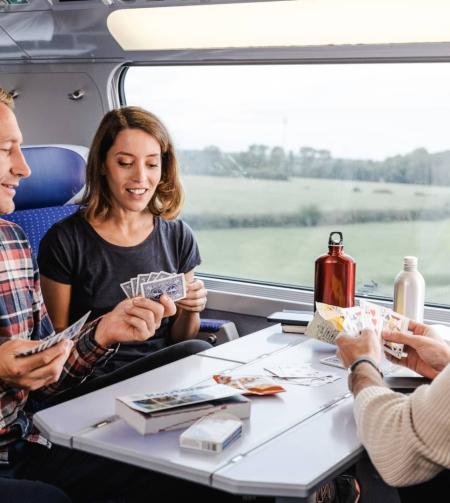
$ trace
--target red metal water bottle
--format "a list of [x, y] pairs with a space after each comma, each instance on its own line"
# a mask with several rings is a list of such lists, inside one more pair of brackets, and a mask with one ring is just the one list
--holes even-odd
[[328, 245], [329, 245], [329, 252], [317, 258], [315, 262], [314, 309], [316, 309], [316, 302], [321, 302], [332, 305], [343, 307], [350, 307], [354, 306], [355, 277], [356, 265], [355, 261], [349, 256], [343, 253], [343, 236], [341, 232], [334, 231], [330, 233]]

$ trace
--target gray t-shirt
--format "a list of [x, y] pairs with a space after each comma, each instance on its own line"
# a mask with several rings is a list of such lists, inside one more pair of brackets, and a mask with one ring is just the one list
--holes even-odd
[[[118, 303], [127, 298], [119, 285], [142, 273], [165, 271], [171, 273], [186, 273], [199, 265], [201, 261], [198, 247], [190, 227], [181, 220], [168, 221], [156, 216], [154, 230], [141, 244], [129, 247], [118, 246], [105, 241], [82, 216], [80, 211], [69, 217], [57, 223], [49, 230], [40, 243], [38, 262], [41, 274], [55, 281], [72, 286], [69, 320], [70, 325], [88, 311], [92, 311], [90, 319], [94, 319], [112, 310]], [[167, 335], [170, 320], [166, 319], [154, 337], [149, 342]], [[147, 353], [145, 344], [135, 344], [136, 351], [140, 345], [143, 353]], [[131, 356], [125, 361], [132, 361], [137, 355]], [[121, 346], [120, 353], [127, 348]]]

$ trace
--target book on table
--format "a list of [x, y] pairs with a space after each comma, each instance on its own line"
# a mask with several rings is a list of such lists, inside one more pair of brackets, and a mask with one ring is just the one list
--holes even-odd
[[129, 395], [116, 398], [115, 404], [116, 414], [141, 434], [146, 434], [185, 428], [192, 424], [201, 417], [221, 411], [226, 411], [242, 419], [250, 416], [250, 400], [242, 395], [234, 388], [220, 384], [211, 385], [175, 390], [169, 392]]
[[281, 324], [282, 332], [286, 333], [290, 333], [305, 334], [307, 327], [306, 325], [299, 325]]
[[313, 316], [311, 312], [295, 311], [286, 310], [273, 313], [267, 317], [267, 321], [272, 322], [281, 323], [282, 331], [286, 333], [295, 333], [304, 334], [306, 330], [308, 324], [312, 319]]

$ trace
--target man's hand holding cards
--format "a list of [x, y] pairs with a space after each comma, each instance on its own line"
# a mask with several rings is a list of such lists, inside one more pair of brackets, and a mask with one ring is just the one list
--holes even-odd
[[[335, 344], [336, 337], [341, 333], [346, 333], [350, 335], [359, 333], [365, 329], [372, 329], [380, 338], [383, 331], [391, 331], [405, 333], [408, 329], [409, 319], [385, 307], [361, 300], [359, 306], [348, 308], [343, 308], [320, 303], [316, 303], [317, 310], [313, 319], [309, 324], [306, 331], [306, 335], [313, 337], [328, 343]], [[403, 344], [393, 342], [383, 341], [383, 347], [384, 351], [399, 360], [407, 356], [403, 349]]]
[[21, 357], [32, 355], [38, 353], [47, 349], [55, 345], [63, 340], [68, 340], [72, 339], [78, 335], [81, 329], [90, 315], [90, 310], [81, 318], [73, 324], [61, 332], [49, 336], [41, 340], [40, 344], [32, 349], [18, 353], [16, 356]]
[[158, 301], [161, 295], [165, 294], [175, 302], [183, 299], [186, 295], [186, 286], [184, 274], [173, 274], [162, 271], [158, 273], [141, 274], [120, 285], [122, 289], [128, 298], [132, 298], [138, 296], [142, 296], [151, 300]]

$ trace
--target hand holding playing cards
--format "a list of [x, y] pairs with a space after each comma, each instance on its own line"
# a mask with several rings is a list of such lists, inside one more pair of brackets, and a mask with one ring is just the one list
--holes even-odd
[[413, 332], [413, 335], [397, 332], [383, 332], [382, 335], [385, 340], [405, 344], [406, 350], [408, 356], [400, 361], [387, 355], [388, 358], [395, 363], [403, 365], [428, 378], [434, 379], [445, 366], [450, 363], [450, 348], [433, 329], [433, 327], [411, 321], [409, 323], [408, 329]]
[[336, 341], [338, 348], [337, 356], [342, 360], [345, 367], [349, 367], [356, 359], [363, 356], [371, 357], [379, 366], [381, 362], [383, 354], [382, 344], [379, 336], [372, 329], [363, 329], [359, 335], [349, 335], [342, 333], [337, 336]]
[[202, 280], [195, 279], [187, 285], [186, 290], [186, 295], [183, 299], [176, 302], [177, 306], [178, 306], [187, 311], [194, 312], [202, 312], [205, 308], [207, 301], [207, 291]]
[[4, 342], [0, 347], [0, 380], [9, 385], [30, 391], [35, 390], [55, 382], [59, 379], [61, 372], [73, 346], [73, 342], [69, 340], [64, 340], [53, 346], [41, 352], [25, 357], [17, 357], [18, 354], [32, 349], [40, 344], [40, 341], [36, 341], [17, 339]]
[[173, 301], [166, 295], [162, 295], [158, 301], [154, 301], [140, 297], [125, 300], [120, 303], [110, 312], [104, 316], [99, 323], [96, 330], [95, 337], [97, 343], [104, 347], [120, 342], [143, 341], [153, 336], [160, 325], [162, 318], [174, 315], [176, 311], [176, 307]]

